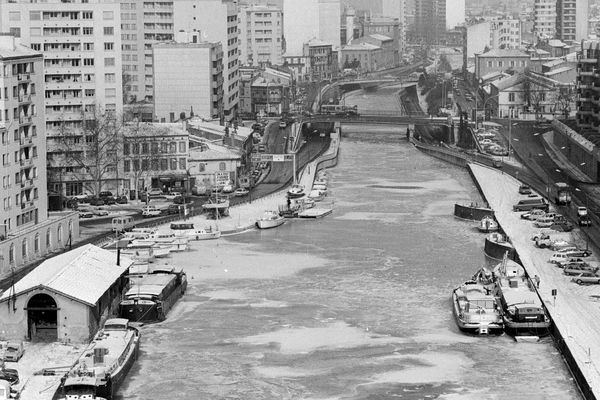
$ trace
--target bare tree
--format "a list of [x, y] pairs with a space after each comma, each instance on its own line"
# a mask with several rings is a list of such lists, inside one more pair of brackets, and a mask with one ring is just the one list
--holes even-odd
[[570, 85], [560, 87], [558, 93], [556, 97], [555, 106], [555, 110], [559, 112], [563, 115], [565, 119], [568, 118], [575, 98], [575, 89]]
[[[53, 157], [53, 162], [59, 165], [58, 172], [62, 180], [68, 174], [83, 184], [86, 191], [98, 195], [102, 190], [104, 183], [109, 179], [116, 177], [118, 183], [118, 168], [122, 144], [121, 125], [118, 118], [112, 113], [103, 113], [97, 106], [86, 112], [82, 115], [83, 127], [70, 127], [63, 119], [55, 136], [53, 153], [57, 155]], [[63, 166], [66, 174], [63, 174]]]
[[532, 109], [534, 111], [536, 120], [538, 119], [540, 111], [542, 110], [543, 104], [545, 100], [546, 94], [543, 90], [539, 90], [535, 85], [533, 85], [529, 79], [525, 79], [523, 86], [524, 90], [524, 95], [527, 109], [530, 113]]

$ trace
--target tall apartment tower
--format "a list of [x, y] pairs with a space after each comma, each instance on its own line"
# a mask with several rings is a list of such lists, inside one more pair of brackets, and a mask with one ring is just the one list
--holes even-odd
[[3, 225], [1, 231], [10, 233], [27, 228], [47, 219], [46, 154], [46, 145], [44, 131], [43, 57], [41, 53], [20, 45], [12, 35], [0, 34], [0, 79], [4, 92], [0, 101], [1, 119], [0, 125], [2, 162], [2, 207], [0, 213]]
[[600, 120], [597, 116], [596, 109], [597, 106], [595, 98], [597, 94], [596, 88], [600, 80], [600, 74], [597, 69], [598, 62], [597, 61], [600, 57], [600, 41], [596, 40], [583, 40], [581, 44], [581, 52], [578, 58], [576, 83], [577, 85], [577, 106], [576, 119], [578, 128], [583, 131], [592, 133], [596, 135], [600, 134]]
[[268, 64], [281, 65], [283, 62], [282, 58], [283, 50], [283, 14], [281, 9], [273, 6], [255, 5], [241, 7], [239, 13], [239, 42], [240, 64], [245, 65], [263, 66]]
[[223, 89], [223, 111], [220, 116], [222, 120], [229, 121], [235, 118], [237, 114], [239, 99], [239, 69], [238, 10], [237, 1], [231, 0], [174, 0], [173, 15], [175, 32], [184, 31], [190, 33], [195, 31], [200, 33], [200, 40], [210, 42], [221, 42], [223, 51], [223, 76], [224, 80]]
[[535, 0], [534, 5], [534, 24], [533, 31], [535, 36], [539, 39], [553, 39], [556, 33], [557, 7], [557, 0]]
[[153, 102], [153, 85], [152, 45], [156, 43], [173, 41], [174, 37], [173, 12], [173, 1], [163, 0], [159, 1], [145, 0], [120, 0], [123, 79], [123, 98], [126, 103], [144, 101]]
[[556, 0], [556, 36], [557, 38], [567, 42], [579, 41], [587, 38], [588, 34], [589, 4], [588, 0]]
[[28, 0], [0, 0], [0, 31], [10, 32], [20, 37], [21, 43], [43, 53], [45, 125], [48, 151], [54, 153], [49, 162], [49, 187], [55, 192], [70, 196], [83, 193], [83, 186], [72, 167], [65, 160], [64, 151], [52, 138], [58, 133], [68, 131], [75, 135], [82, 129], [86, 113], [99, 110], [121, 115], [123, 108], [122, 85], [120, 7], [116, 0], [74, 0], [67, 2], [60, 0], [48, 0], [42, 3], [33, 3]]
[[304, 44], [313, 39], [317, 39], [332, 45], [334, 49], [339, 49], [341, 45], [340, 31], [341, 29], [341, 9], [340, 0], [284, 0], [284, 23], [285, 55], [298, 56], [303, 54]]
[[430, 44], [438, 44], [446, 32], [446, 0], [415, 0], [415, 25], [416, 33], [423, 43]]

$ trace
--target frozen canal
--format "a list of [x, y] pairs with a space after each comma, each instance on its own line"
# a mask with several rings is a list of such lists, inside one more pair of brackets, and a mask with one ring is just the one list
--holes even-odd
[[516, 343], [509, 337], [472, 337], [459, 332], [453, 319], [449, 299], [453, 288], [470, 277], [483, 262], [483, 235], [475, 231], [474, 224], [455, 219], [452, 215], [454, 201], [480, 199], [467, 172], [423, 155], [399, 139], [366, 141], [355, 135], [342, 141], [342, 157], [337, 168], [330, 171], [330, 189], [335, 199], [334, 214], [318, 221], [292, 221], [275, 230], [257, 231], [204, 243], [194, 242], [194, 250], [174, 256], [169, 262], [185, 266], [190, 282], [187, 294], [163, 323], [143, 327], [142, 354], [121, 392], [122, 399], [324, 399], [579, 399], [578, 392], [550, 339], [540, 343]]

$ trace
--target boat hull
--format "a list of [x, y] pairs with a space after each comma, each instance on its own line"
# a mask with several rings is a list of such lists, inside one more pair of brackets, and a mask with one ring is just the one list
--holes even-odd
[[501, 323], [490, 322], [486, 323], [478, 322], [467, 322], [461, 315], [460, 306], [459, 308], [457, 299], [456, 292], [452, 293], [451, 300], [453, 307], [453, 313], [455, 321], [459, 329], [463, 332], [475, 335], [486, 335], [490, 334], [494, 335], [503, 333], [504, 329]]
[[541, 337], [546, 336], [550, 334], [550, 322], [516, 322], [504, 315], [503, 317], [504, 325], [504, 329], [507, 334], [514, 337], [519, 336], [534, 336]]
[[123, 364], [110, 375], [105, 385], [98, 386], [97, 392], [97, 396], [105, 398], [107, 400], [113, 400], [118, 389], [120, 387], [132, 366], [138, 358], [139, 348], [141, 338], [139, 332], [136, 328], [137, 334], [137, 340], [135, 340], [134, 344], [131, 348]]
[[119, 305], [119, 315], [122, 317], [134, 322], [159, 322], [165, 320], [168, 313], [175, 304], [184, 294], [187, 288], [187, 280], [184, 275], [180, 283], [166, 298], [161, 301], [157, 301], [143, 300], [139, 301], [131, 300], [123, 300]]
[[193, 238], [193, 240], [208, 240], [217, 239], [221, 237], [221, 232], [219, 231], [215, 231], [211, 232], [196, 232], [192, 234]]
[[459, 218], [479, 221], [486, 216], [494, 217], [494, 211], [488, 208], [478, 207], [476, 204], [472, 205], [467, 205], [455, 204], [454, 211], [454, 215]]
[[514, 247], [510, 243], [506, 242], [499, 242], [492, 240], [489, 236], [485, 238], [484, 251], [487, 256], [493, 259], [502, 260], [505, 254], [508, 253], [507, 258], [514, 261], [516, 255]]
[[281, 225], [285, 222], [285, 221], [284, 217], [280, 219], [272, 220], [259, 220], [256, 222], [256, 226], [260, 229], [269, 229], [277, 227]]

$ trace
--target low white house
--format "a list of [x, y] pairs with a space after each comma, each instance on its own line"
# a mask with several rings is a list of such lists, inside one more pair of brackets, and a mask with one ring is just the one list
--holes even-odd
[[0, 295], [0, 339], [11, 340], [54, 341], [85, 343], [94, 335], [118, 304], [127, 282], [126, 274], [133, 261], [122, 256], [118, 266], [116, 253], [88, 244], [45, 261]]

